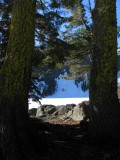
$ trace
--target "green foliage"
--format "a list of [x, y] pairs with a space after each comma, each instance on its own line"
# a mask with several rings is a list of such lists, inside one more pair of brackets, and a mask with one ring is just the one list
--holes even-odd
[[[57, 7], [53, 1], [54, 5], [52, 3], [48, 3], [44, 1], [37, 1], [36, 8], [37, 6], [36, 15], [36, 22], [35, 39], [36, 43], [37, 41], [37, 46], [35, 46], [34, 53], [32, 57], [33, 58], [32, 63], [33, 67], [33, 80], [34, 78], [34, 77], [38, 78], [39, 74], [39, 69], [40, 65], [42, 70], [43, 67], [43, 72], [47, 65], [47, 68], [51, 68], [55, 67], [56, 63], [63, 63], [64, 59], [64, 57], [63, 55], [67, 47], [67, 43], [63, 42], [62, 40], [58, 38], [59, 34], [59, 32], [58, 34], [60, 26], [65, 20], [65, 18], [60, 15], [59, 11], [56, 11], [55, 8], [58, 9], [58, 5]], [[3, 3], [0, 3], [0, 6], [2, 9], [0, 13], [1, 14], [0, 31], [1, 35], [2, 33], [2, 37], [0, 47], [1, 53], [0, 57], [2, 60], [1, 62], [0, 60], [0, 65], [2, 65], [3, 64], [6, 53], [9, 36], [10, 25], [11, 17], [12, 0], [4, 0]], [[26, 48], [22, 48], [23, 53], [24, 51], [24, 49]], [[11, 30], [12, 28], [14, 26], [11, 26]], [[22, 36], [23, 32], [22, 34], [21, 32], [21, 38]]]
[[[72, 61], [77, 60], [79, 61], [76, 65], [76, 75], [81, 74], [83, 70], [83, 65], [82, 67], [81, 62], [82, 60], [86, 61], [86, 57], [90, 54], [91, 46], [91, 35], [92, 37], [90, 26], [85, 16], [85, 8], [83, 4], [82, 5], [82, 0], [76, 1], [78, 0], [70, 1], [72, 0], [66, 1], [51, 0], [48, 2], [47, 0], [43, 1], [42, 0], [38, 0], [36, 4], [36, 20], [35, 35], [35, 39], [36, 45], [34, 50], [34, 54], [32, 57], [32, 64], [33, 68], [32, 79], [32, 83], [31, 83], [33, 86], [34, 78], [39, 78], [40, 74], [44, 74], [44, 72], [47, 72], [46, 68], [53, 69], [56, 65], [63, 64], [67, 62], [71, 69], [73, 66]], [[69, 22], [69, 27], [66, 27], [66, 31], [62, 32], [61, 30], [61, 26]], [[8, 5], [8, 9], [7, 11], [5, 7], [4, 13], [4, 15], [6, 11], [9, 15], [11, 14], [10, 5]], [[6, 32], [7, 38], [7, 42], [9, 38], [9, 32]], [[69, 17], [64, 14], [66, 12], [71, 15]], [[75, 73], [75, 72], [71, 72], [74, 77]], [[6, 1], [7, 3], [11, 1]], [[6, 50], [7, 46], [7, 44], [5, 48]], [[24, 50], [24, 48], [21, 49]], [[84, 67], [85, 69], [85, 64]]]
[[[80, 77], [86, 73], [89, 75], [91, 61], [90, 63], [90, 57], [92, 53], [93, 46], [93, 42], [92, 40], [93, 36], [92, 25], [92, 20], [87, 19], [86, 14], [86, 9], [84, 5], [82, 0], [77, 1], [75, 0], [73, 1], [63, 1], [63, 3], [66, 9], [69, 11], [70, 15], [68, 18], [68, 25], [66, 25], [66, 30], [62, 33], [64, 41], [65, 41], [72, 46], [72, 47], [68, 49], [69, 51], [69, 56], [66, 56], [66, 63], [70, 68], [71, 75], [69, 76], [74, 77], [75, 80], [78, 77]], [[89, 11], [90, 13], [90, 10]]]
[[[32, 74], [31, 87], [30, 94], [33, 95], [39, 95], [39, 97], [44, 96], [40, 94], [42, 93], [38, 93], [39, 87], [38, 89], [35, 83], [34, 79], [39, 79], [40, 76], [46, 75], [47, 77], [46, 73], [49, 69], [53, 70], [54, 69], [56, 65], [62, 67], [60, 66], [67, 62], [71, 68], [73, 67], [72, 62], [70, 65], [70, 61], [74, 59], [78, 59], [82, 60], [84, 56], [85, 55], [83, 54], [88, 52], [88, 43], [86, 39], [87, 39], [88, 35], [85, 28], [84, 27], [80, 27], [74, 32], [70, 32], [70, 31], [74, 30], [75, 27], [79, 26], [81, 22], [84, 17], [84, 6], [82, 5], [82, 1], [80, 1], [80, 3], [76, 1], [70, 1], [70, 3], [63, 1], [52, 0], [48, 2], [49, 1], [42, 1], [38, 0], [36, 4], [36, 18], [35, 37], [35, 41], [37, 45], [36, 45], [34, 49], [34, 53], [32, 57]], [[5, 8], [1, 11], [3, 20], [1, 23], [1, 26], [6, 26], [7, 26], [7, 30], [4, 30], [4, 28], [5, 27], [1, 27], [3, 30], [1, 30], [2, 36], [4, 40], [1, 42], [5, 41], [5, 46], [2, 42], [1, 47], [2, 51], [2, 57], [4, 58], [6, 53], [7, 45], [9, 37], [9, 33], [11, 17], [12, 0], [4, 0], [4, 4], [1, 4], [2, 8]], [[62, 34], [61, 30], [61, 26], [67, 22], [69, 22], [69, 26], [66, 31]], [[49, 87], [45, 89], [47, 91], [53, 93], [56, 85], [53, 79], [53, 83], [52, 88]], [[82, 71], [81, 67], [77, 67], [78, 69], [76, 72], [76, 77], [80, 74], [79, 69]], [[70, 17], [66, 17], [64, 13], [66, 12], [67, 12], [73, 15]], [[75, 73], [71, 72], [74, 75], [71, 77], [75, 77]], [[79, 14], [81, 15], [79, 19], [78, 18]], [[25, 48], [22, 48], [23, 53]], [[83, 23], [82, 26], [84, 26]], [[79, 65], [78, 62], [77, 65]], [[21, 36], [22, 38], [22, 33]], [[52, 79], [51, 82], [52, 84]]]

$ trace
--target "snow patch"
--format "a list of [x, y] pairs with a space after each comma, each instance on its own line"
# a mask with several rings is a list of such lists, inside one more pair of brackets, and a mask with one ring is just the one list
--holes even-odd
[[33, 108], [37, 108], [42, 105], [55, 105], [56, 106], [70, 104], [76, 104], [76, 105], [83, 102], [84, 101], [89, 101], [89, 98], [43, 98], [43, 99], [39, 101], [41, 101], [41, 105], [39, 102], [35, 102], [30, 99], [29, 102], [29, 109]]
[[120, 86], [120, 70], [118, 73], [118, 77], [117, 82], [118, 82], [118, 86]]

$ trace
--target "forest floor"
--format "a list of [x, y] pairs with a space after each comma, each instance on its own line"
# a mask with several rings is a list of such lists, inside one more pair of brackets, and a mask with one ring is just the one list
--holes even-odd
[[68, 122], [61, 121], [56, 124], [57, 123], [50, 123], [42, 122], [42, 121], [38, 119], [32, 118], [31, 120], [31, 124], [32, 130], [31, 135], [32, 143], [35, 149], [36, 153], [39, 153], [40, 159], [41, 160], [120, 160], [120, 145], [110, 144], [99, 145], [91, 144], [88, 139], [87, 130], [87, 128], [80, 125], [80, 123], [72, 121], [68, 121]]

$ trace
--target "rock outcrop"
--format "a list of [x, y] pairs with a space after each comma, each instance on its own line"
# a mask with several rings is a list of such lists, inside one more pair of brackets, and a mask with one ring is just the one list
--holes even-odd
[[36, 117], [44, 117], [49, 115], [49, 116], [53, 114], [56, 110], [56, 107], [52, 105], [43, 105], [39, 107], [38, 107], [36, 115]]
[[37, 112], [37, 108], [33, 108], [28, 111], [28, 112], [31, 117], [35, 117]]
[[61, 120], [68, 121], [66, 120], [80, 121], [86, 119], [86, 120], [89, 119], [89, 104], [88, 102], [84, 102], [82, 103], [77, 105], [73, 104], [57, 106], [49, 105], [43, 105], [39, 107], [38, 107], [36, 115], [36, 117], [48, 122], [56, 121], [56, 122]]

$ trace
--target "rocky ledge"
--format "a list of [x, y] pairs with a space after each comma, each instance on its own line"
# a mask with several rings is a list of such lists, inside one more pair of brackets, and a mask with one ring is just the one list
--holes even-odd
[[77, 105], [73, 104], [62, 105], [58, 106], [50, 105], [42, 105], [40, 106], [36, 109], [34, 108], [30, 110], [29, 111], [30, 116], [35, 117], [39, 119], [40, 119], [45, 122], [56, 123], [62, 123], [64, 120], [64, 123], [68, 123], [70, 122], [71, 124], [76, 123], [74, 124], [78, 123], [83, 120], [88, 120], [89, 118], [89, 103], [88, 101], [84, 101], [84, 102]]

